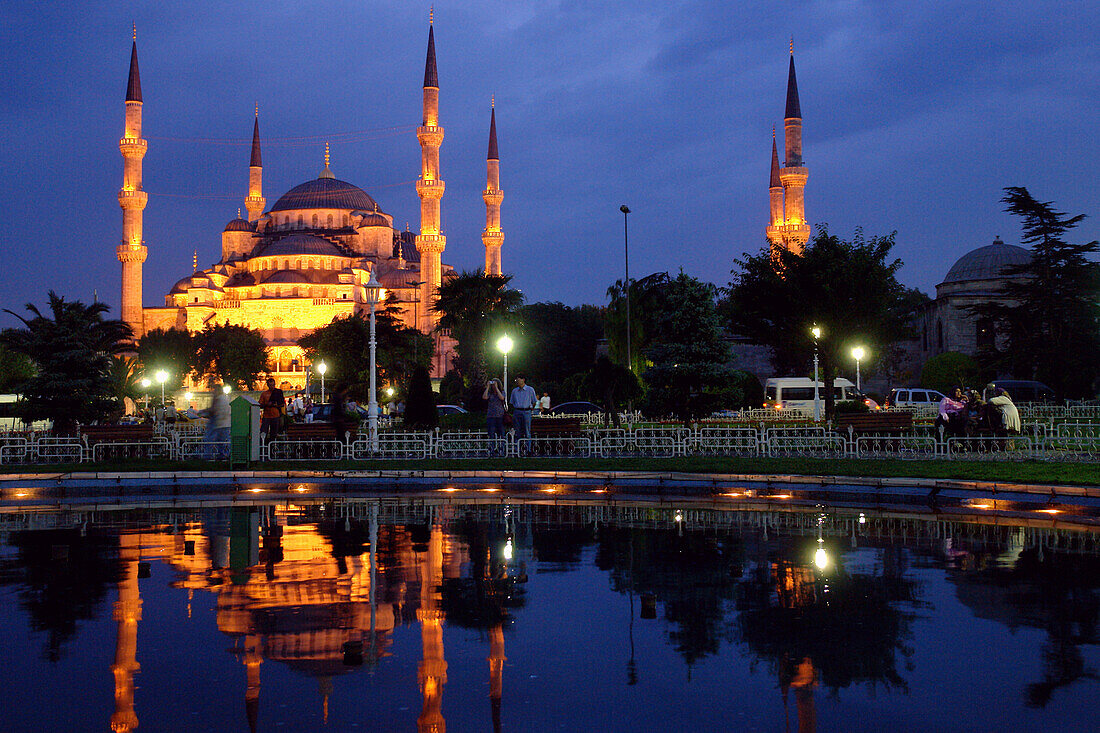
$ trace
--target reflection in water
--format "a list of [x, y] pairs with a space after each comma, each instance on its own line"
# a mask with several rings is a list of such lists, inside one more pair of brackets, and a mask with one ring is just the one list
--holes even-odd
[[359, 702], [337, 700], [333, 678], [377, 666], [393, 651], [395, 628], [420, 625], [417, 731], [444, 733], [448, 666], [444, 645], [444, 626], [475, 630], [487, 655], [489, 708], [474, 717], [473, 727], [502, 729], [506, 634], [522, 619], [527, 600], [527, 564], [560, 576], [592, 563], [628, 607], [624, 633], [630, 646], [625, 685], [640, 683], [635, 648], [635, 612], [648, 635], [647, 618], [659, 617], [664, 640], [683, 660], [688, 684], [696, 668], [731, 644], [739, 647], [777, 686], [774, 711], [790, 730], [792, 712], [799, 731], [817, 731], [816, 686], [836, 692], [856, 685], [905, 695], [910, 687], [918, 612], [929, 607], [915, 568], [944, 567], [957, 597], [978, 618], [1043, 630], [1042, 677], [1021, 689], [1023, 703], [1041, 708], [1061, 689], [1098, 677], [1081, 648], [1100, 644], [1100, 564], [1091, 535], [1080, 532], [1055, 551], [1061, 539], [1018, 527], [980, 527], [919, 517], [865, 518], [810, 512], [686, 512], [626, 506], [473, 505], [363, 501], [126, 514], [119, 512], [91, 517], [56, 516], [50, 529], [28, 530], [9, 522], [0, 583], [14, 585], [34, 630], [48, 632], [45, 658], [54, 662], [116, 587], [112, 731], [131, 731], [139, 726], [135, 681], [143, 603], [140, 591], [152, 561], [169, 567], [189, 617], [195, 592], [213, 594], [216, 628], [234, 640], [231, 650], [243, 668], [235, 695], [244, 701], [242, 725], [255, 732], [263, 718], [262, 678], [270, 661], [316, 681], [311, 686], [322, 723], [328, 723], [331, 707]]

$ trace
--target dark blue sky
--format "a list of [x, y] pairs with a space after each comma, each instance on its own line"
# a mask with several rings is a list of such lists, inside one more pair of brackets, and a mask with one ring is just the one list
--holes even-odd
[[[465, 270], [482, 266], [484, 164], [490, 96], [496, 93], [503, 188], [504, 266], [530, 300], [603, 303], [607, 285], [622, 274], [622, 202], [631, 206], [631, 273], [679, 269], [724, 286], [735, 258], [764, 244], [771, 127], [782, 124], [789, 35], [794, 34], [808, 168], [807, 216], [846, 237], [859, 225], [870, 235], [897, 230], [903, 282], [930, 291], [958, 256], [999, 236], [1017, 244], [1020, 226], [1000, 210], [1001, 187], [1020, 184], [1071, 213], [1100, 213], [1096, 166], [1100, 153], [1096, 108], [1100, 95], [1100, 6], [1093, 2], [778, 2], [537, 0], [530, 2], [437, 2], [436, 12], [443, 146], [445, 261]], [[1, 7], [0, 156], [4, 213], [0, 220], [5, 272], [0, 307], [18, 309], [53, 288], [68, 296], [118, 303], [121, 159], [116, 145], [122, 129], [131, 18], [137, 22], [144, 98], [146, 214], [145, 305], [160, 305], [172, 282], [189, 274], [195, 247], [204, 266], [219, 258], [221, 229], [244, 203], [253, 103], [260, 103], [267, 205], [292, 186], [317, 175], [328, 138], [335, 175], [365, 188], [397, 222], [416, 224], [419, 150], [413, 129], [419, 122], [428, 7], [413, 3], [311, 2], [6, 4]], [[1100, 221], [1089, 219], [1076, 239], [1100, 238]]]

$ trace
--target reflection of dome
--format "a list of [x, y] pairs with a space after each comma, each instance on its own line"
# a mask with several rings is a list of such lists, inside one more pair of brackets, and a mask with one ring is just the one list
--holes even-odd
[[271, 212], [301, 209], [327, 209], [372, 211], [378, 208], [376, 202], [363, 190], [350, 183], [333, 178], [324, 177], [308, 181], [293, 188], [282, 196], [271, 209]]
[[942, 284], [978, 280], [994, 280], [1012, 275], [1006, 270], [1013, 266], [1029, 264], [1032, 257], [1031, 251], [1018, 246], [1006, 244], [998, 238], [992, 244], [972, 250], [958, 259], [948, 272]]
[[293, 234], [278, 239], [267, 246], [255, 256], [261, 257], [272, 256], [310, 255], [316, 255], [346, 257], [347, 253], [343, 251], [330, 241], [321, 237], [308, 234]]
[[224, 232], [252, 232], [254, 228], [252, 224], [246, 220], [239, 217], [230, 221], [225, 227]]

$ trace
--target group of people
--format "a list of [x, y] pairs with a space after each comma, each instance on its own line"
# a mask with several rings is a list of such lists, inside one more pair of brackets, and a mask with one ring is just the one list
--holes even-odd
[[514, 428], [517, 439], [531, 438], [531, 419], [537, 413], [548, 413], [550, 409], [550, 397], [545, 391], [540, 398], [534, 388], [527, 384], [526, 375], [521, 373], [515, 376], [516, 385], [506, 399], [501, 381], [495, 378], [488, 380], [482, 397], [487, 401], [487, 431], [490, 438], [504, 438], [509, 424]]
[[985, 390], [988, 400], [983, 400], [983, 395], [976, 390], [955, 387], [950, 395], [941, 400], [935, 424], [944, 428], [944, 434], [949, 437], [965, 437], [992, 433], [996, 437], [1002, 437], [1021, 432], [1021, 422], [1019, 412], [1007, 391], [990, 383]]

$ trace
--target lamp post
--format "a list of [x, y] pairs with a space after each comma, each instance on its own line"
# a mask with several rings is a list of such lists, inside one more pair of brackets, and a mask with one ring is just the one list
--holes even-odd
[[161, 385], [161, 406], [163, 411], [165, 405], [165, 388], [164, 386], [169, 376], [165, 370], [158, 370], [155, 375], [155, 379]]
[[863, 347], [856, 346], [858, 347], [853, 348], [851, 353], [856, 363], [856, 386], [857, 392], [861, 392], [860, 366], [860, 362], [864, 357], [866, 352]]
[[513, 346], [513, 340], [506, 334], [497, 341], [497, 348], [503, 354], [504, 360], [503, 371], [504, 403], [507, 407], [508, 399], [508, 354]]
[[811, 334], [814, 340], [814, 403], [813, 418], [816, 423], [821, 420], [821, 409], [819, 387], [819, 361], [818, 342], [822, 334], [822, 329], [815, 324], [811, 330]]
[[231, 391], [231, 387], [227, 384], [222, 386], [222, 390], [225, 395], [229, 395]]
[[631, 211], [625, 204], [620, 206], [620, 210], [624, 216], [624, 259], [625, 281], [626, 311], [626, 352], [628, 364], [628, 368], [633, 372], [633, 367], [631, 349], [631, 328], [630, 305], [630, 292], [628, 236], [628, 216]]
[[151, 385], [151, 381], [147, 378], [143, 378], [141, 381], [141, 385], [144, 391], [145, 405], [145, 409], [147, 413], [149, 408], [148, 399], [149, 401], [148, 392], [149, 388]]
[[327, 364], [322, 360], [317, 366], [317, 371], [321, 377], [321, 383], [322, 395], [321, 404], [325, 404], [325, 375], [327, 371]]
[[382, 299], [384, 292], [372, 269], [365, 287], [367, 301], [370, 307], [370, 333], [369, 344], [370, 366], [368, 414], [368, 427], [372, 453], [379, 450], [378, 422], [378, 407], [376, 389], [376, 307]]

